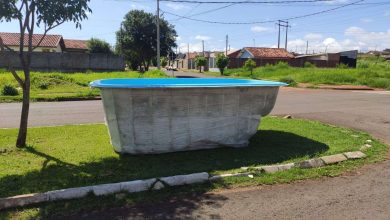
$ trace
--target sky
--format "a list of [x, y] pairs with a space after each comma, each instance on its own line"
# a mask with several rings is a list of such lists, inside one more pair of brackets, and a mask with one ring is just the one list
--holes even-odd
[[[226, 35], [229, 39], [229, 47], [231, 51], [245, 47], [277, 47], [278, 41], [278, 27], [274, 21], [289, 19], [288, 40], [288, 50], [292, 52], [305, 53], [307, 44], [309, 53], [334, 52], [356, 49], [360, 51], [381, 50], [390, 47], [390, 0], [369, 0], [361, 1], [353, 5], [307, 17], [294, 19], [291, 18], [315, 13], [336, 8], [348, 4], [356, 2], [359, 0], [334, 0], [330, 2], [275, 4], [194, 4], [160, 1], [162, 17], [174, 25], [178, 35], [177, 39], [178, 51], [187, 52], [189, 44], [190, 51], [202, 51], [202, 39], [206, 51], [224, 51]], [[60, 34], [67, 39], [89, 39], [93, 37], [105, 40], [114, 45], [116, 40], [115, 33], [119, 28], [125, 14], [136, 9], [152, 13], [156, 13], [156, 0], [91, 0], [90, 5], [92, 12], [87, 20], [83, 21], [81, 29], [77, 29], [73, 23], [67, 23], [51, 31], [50, 34]], [[18, 32], [18, 24], [14, 22], [0, 24], [0, 32]], [[262, 22], [254, 24], [217, 24], [190, 20], [176, 15], [203, 21], [234, 23], [251, 22]], [[285, 43], [285, 28], [281, 28], [281, 48]], [[43, 32], [38, 29], [36, 33]]]

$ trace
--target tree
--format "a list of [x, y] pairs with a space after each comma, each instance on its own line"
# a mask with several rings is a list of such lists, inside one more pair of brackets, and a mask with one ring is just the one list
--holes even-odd
[[205, 57], [203, 56], [198, 56], [200, 55], [196, 56], [195, 60], [195, 64], [198, 68], [199, 66], [199, 71], [200, 73], [202, 69], [202, 65], [204, 67], [207, 63], [207, 61]]
[[100, 53], [111, 54], [112, 52], [110, 44], [103, 40], [102, 40], [95, 38], [91, 38], [87, 43], [90, 53]]
[[[87, 13], [91, 12], [91, 10], [88, 6], [89, 0], [5, 0], [7, 1], [2, 0], [0, 3], [0, 22], [9, 22], [15, 20], [19, 23], [20, 37], [19, 49], [17, 52], [4, 44], [2, 39], [0, 37], [0, 46], [1, 52], [7, 51], [18, 54], [23, 70], [23, 77], [20, 76], [10, 64], [8, 68], [22, 89], [23, 95], [22, 107], [20, 125], [16, 145], [18, 147], [25, 147], [26, 143], [29, 111], [30, 99], [30, 68], [32, 60], [32, 54], [35, 49], [39, 47], [49, 31], [57, 27], [66, 22], [73, 22], [76, 24], [76, 28], [81, 28], [80, 22], [85, 19], [87, 19]], [[33, 42], [35, 27], [43, 27], [44, 31], [42, 37], [35, 42]]]
[[222, 54], [218, 54], [216, 60], [216, 64], [219, 69], [221, 75], [224, 75], [224, 70], [227, 66], [229, 62], [229, 58], [223, 54], [221, 53]]
[[251, 75], [252, 79], [253, 77], [253, 70], [256, 66], [256, 62], [251, 59], [247, 59], [249, 60], [245, 61], [244, 68], [250, 71]]
[[[151, 62], [151, 60], [156, 58], [157, 50], [157, 37], [156, 16], [150, 13], [145, 12], [141, 10], [133, 10], [125, 15], [124, 20], [121, 24], [120, 30], [116, 33], [117, 37], [117, 51], [124, 56], [126, 60], [138, 61], [137, 65], [144, 66], [147, 71]], [[160, 52], [162, 57], [167, 56], [169, 52], [173, 52], [171, 48], [176, 47], [175, 40], [177, 36], [174, 26], [170, 24], [162, 18], [160, 18]]]
[[160, 62], [162, 67], [168, 66], [167, 65], [168, 63], [168, 59], [165, 57], [161, 57]]

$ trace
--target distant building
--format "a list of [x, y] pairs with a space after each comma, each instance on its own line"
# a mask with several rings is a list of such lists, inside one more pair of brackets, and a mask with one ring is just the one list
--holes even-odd
[[288, 62], [290, 60], [294, 58], [294, 56], [286, 50], [281, 48], [274, 48], [254, 47], [244, 47], [243, 49], [235, 51], [230, 52], [227, 56], [228, 56], [230, 60], [228, 68], [242, 68], [246, 60], [251, 59], [255, 61], [257, 66], [263, 66], [267, 64], [275, 64], [282, 61]]
[[[84, 53], [88, 52], [87, 41], [83, 40], [71, 40], [65, 39], [60, 35], [46, 35], [44, 38], [42, 34], [34, 34], [32, 40], [33, 47], [36, 47], [40, 43], [39, 47], [37, 47], [33, 52], [53, 52], [57, 53], [70, 52]], [[4, 44], [15, 51], [19, 51], [20, 47], [20, 33], [12, 33], [0, 32], [0, 36], [2, 39]], [[28, 51], [28, 34], [26, 34], [24, 38], [24, 51]]]

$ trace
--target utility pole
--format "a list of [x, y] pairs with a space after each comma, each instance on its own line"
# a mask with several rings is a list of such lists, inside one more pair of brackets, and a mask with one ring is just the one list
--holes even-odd
[[203, 58], [205, 56], [204, 47], [204, 40], [202, 40], [202, 52]]
[[280, 48], [280, 27], [285, 27], [286, 29], [286, 33], [285, 48], [287, 51], [287, 46], [288, 32], [288, 28], [292, 26], [289, 26], [288, 24], [289, 22], [288, 21], [278, 20], [278, 23], [275, 24], [278, 25], [278, 48]]
[[160, 25], [159, 27], [160, 20], [159, 15], [160, 17], [159, 1], [161, 0], [157, 0], [157, 17], [156, 21], [157, 29], [157, 67], [160, 71], [161, 68], [160, 63]]
[[226, 35], [226, 43], [225, 54], [227, 57], [228, 49], [228, 35]]
[[308, 45], [309, 43], [307, 39], [306, 50], [306, 54], [308, 54]]
[[292, 26], [289, 26], [288, 23], [290, 22], [287, 21], [285, 26], [286, 28], [286, 33], [285, 46], [285, 50], [287, 50], [288, 36], [288, 28]]

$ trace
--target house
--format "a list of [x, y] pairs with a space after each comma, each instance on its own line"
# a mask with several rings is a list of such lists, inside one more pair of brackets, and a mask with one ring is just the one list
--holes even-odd
[[329, 68], [336, 67], [340, 64], [344, 64], [352, 68], [356, 68], [358, 51], [357, 50], [354, 50], [350, 51], [345, 51], [337, 53], [322, 53], [318, 54], [302, 55], [296, 56], [294, 60], [288, 64], [292, 66], [299, 67], [303, 67], [306, 62], [312, 63], [313, 64], [318, 67], [325, 67]]
[[281, 48], [273, 48], [253, 47], [244, 47], [243, 49], [235, 51], [230, 52], [227, 56], [228, 56], [230, 60], [228, 68], [242, 68], [246, 60], [251, 59], [255, 61], [257, 66], [263, 66], [267, 64], [275, 64], [281, 61], [289, 62], [294, 56], [286, 50]]
[[[199, 68], [195, 65], [195, 60], [197, 56], [204, 55], [207, 60], [209, 60], [211, 52], [191, 52], [189, 53], [182, 53], [178, 54], [174, 63], [174, 66], [178, 69], [190, 70], [191, 69], [195, 70]], [[209, 68], [208, 63], [203, 69], [204, 71], [208, 71]]]
[[[36, 47], [39, 43], [41, 41], [40, 45], [33, 52], [53, 52], [57, 53], [70, 52], [84, 53], [88, 52], [87, 41], [83, 40], [71, 40], [65, 39], [60, 35], [46, 35], [44, 38], [42, 34], [34, 34], [32, 39], [33, 47]], [[20, 33], [14, 33], [0, 32], [0, 37], [2, 38], [4, 45], [14, 50], [15, 51], [19, 51], [20, 39]], [[27, 44], [28, 46], [28, 35], [26, 34], [24, 38], [24, 46], [25, 44], [24, 50], [27, 51], [28, 49]]]

